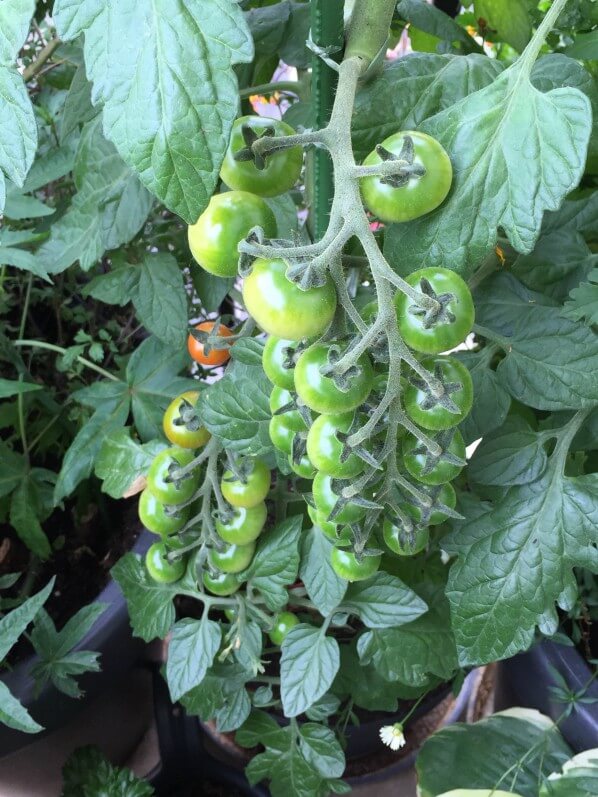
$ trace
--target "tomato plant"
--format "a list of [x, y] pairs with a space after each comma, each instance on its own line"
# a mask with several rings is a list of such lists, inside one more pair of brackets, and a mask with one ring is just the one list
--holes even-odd
[[[132, 629], [142, 639], [170, 638], [165, 674], [173, 700], [251, 748], [264, 744], [248, 765], [251, 780], [271, 780], [272, 794], [339, 794], [355, 718], [384, 722], [396, 745], [411, 734], [410, 705], [429, 706], [443, 690], [457, 690], [463, 673], [524, 651], [540, 638], [569, 636], [582, 657], [593, 611], [598, 457], [598, 350], [595, 252], [597, 235], [596, 21], [587, 1], [476, 0], [451, 19], [436, 5], [415, 0], [195, 1], [176, 14], [163, 3], [86, 3], [4, 1], [2, 8], [2, 146], [0, 150], [1, 371], [0, 518], [11, 546], [3, 544], [3, 623], [38, 599], [55, 618], [62, 588], [45, 594], [40, 578], [87, 558], [103, 576], [109, 553], [133, 545], [120, 514], [137, 501], [140, 519], [160, 546], [147, 559], [128, 553], [112, 570], [128, 601]], [[36, 675], [76, 693], [76, 678], [55, 658], [45, 615], [31, 616], [30, 639], [47, 641]], [[8, 720], [35, 729], [7, 697]]]

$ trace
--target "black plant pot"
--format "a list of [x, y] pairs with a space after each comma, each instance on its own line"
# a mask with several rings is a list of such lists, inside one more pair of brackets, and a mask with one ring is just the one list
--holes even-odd
[[[557, 685], [553, 671], [557, 671], [574, 692], [583, 689], [590, 680], [592, 674], [585, 660], [576, 648], [556, 644], [550, 641], [543, 641], [527, 652], [501, 663], [499, 670], [499, 695], [501, 707], [516, 706], [535, 708], [556, 721], [563, 713], [565, 706], [551, 693], [550, 688]], [[598, 739], [598, 703], [578, 703], [571, 715], [561, 722], [559, 727], [566, 740], [576, 752], [595, 747]], [[598, 700], [598, 683], [593, 680], [585, 695]]]
[[[96, 598], [98, 602], [107, 604], [107, 608], [98, 619], [91, 630], [81, 641], [76, 649], [97, 651], [101, 653], [100, 661], [101, 671], [97, 673], [85, 673], [79, 680], [85, 696], [74, 700], [58, 690], [50, 683], [46, 684], [39, 695], [35, 696], [35, 684], [29, 673], [38, 659], [34, 655], [22, 661], [12, 670], [2, 675], [1, 680], [28, 710], [34, 719], [44, 727], [44, 732], [37, 734], [26, 734], [0, 724], [0, 759], [38, 740], [42, 736], [62, 727], [79, 712], [129, 671], [139, 659], [145, 644], [132, 636], [125, 599], [115, 581], [111, 580]], [[133, 553], [144, 554], [155, 539], [155, 535], [143, 530], [132, 549]]]

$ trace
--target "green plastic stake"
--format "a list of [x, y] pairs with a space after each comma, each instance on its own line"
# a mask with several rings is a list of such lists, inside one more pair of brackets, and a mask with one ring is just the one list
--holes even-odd
[[[316, 149], [312, 156], [312, 204], [310, 221], [314, 240], [320, 239], [327, 229], [333, 194], [333, 171], [330, 156], [324, 149]], [[344, 0], [312, 0], [311, 9], [311, 35], [313, 43], [322, 48], [339, 48], [331, 57], [335, 60], [340, 60], [344, 37], [343, 22]], [[314, 112], [313, 126], [316, 130], [325, 126], [329, 120], [335, 94], [337, 78], [335, 70], [326, 65], [323, 60], [314, 54], [312, 61], [312, 100]]]

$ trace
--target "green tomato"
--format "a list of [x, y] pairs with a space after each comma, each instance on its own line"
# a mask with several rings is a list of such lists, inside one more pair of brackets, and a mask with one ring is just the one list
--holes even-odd
[[307, 451], [309, 458], [317, 469], [336, 478], [350, 478], [362, 472], [365, 467], [365, 462], [352, 452], [343, 462], [342, 456], [345, 445], [339, 439], [337, 435], [341, 433], [346, 434], [352, 429], [355, 416], [354, 412], [332, 415], [320, 415], [311, 426], [307, 438]]
[[403, 458], [405, 466], [410, 474], [417, 480], [423, 484], [432, 485], [439, 485], [453, 480], [461, 471], [463, 466], [451, 460], [455, 458], [465, 460], [466, 451], [462, 435], [456, 428], [438, 435], [433, 439], [440, 444], [442, 451], [438, 457], [428, 451], [427, 447], [413, 435], [409, 433], [403, 438]]
[[299, 462], [293, 462], [292, 453], [289, 457], [289, 464], [294, 473], [295, 473], [302, 478], [307, 479], [312, 479], [316, 473], [316, 469], [311, 462], [307, 454], [304, 454], [301, 458]]
[[[340, 497], [334, 491], [332, 487], [332, 477], [319, 471], [314, 478], [313, 483], [313, 497], [316, 510], [325, 520], [330, 521], [330, 517]], [[365, 510], [362, 506], [348, 501], [334, 517], [332, 521], [337, 524], [349, 524], [359, 521], [365, 514]]]
[[331, 563], [334, 570], [338, 576], [350, 582], [366, 580], [376, 573], [379, 568], [381, 560], [381, 555], [365, 556], [359, 562], [353, 552], [348, 550], [337, 548], [333, 548], [331, 552]]
[[278, 449], [288, 456], [292, 454], [293, 445], [293, 441], [297, 431], [290, 426], [287, 421], [285, 415], [280, 415], [271, 417], [269, 425], [269, 434], [272, 444]]
[[275, 336], [269, 336], [265, 344], [262, 356], [262, 363], [264, 371], [269, 380], [277, 387], [291, 391], [294, 391], [294, 364], [292, 364], [292, 356], [297, 345], [292, 341], [279, 338]]
[[215, 548], [210, 549], [208, 555], [208, 560], [212, 568], [227, 573], [235, 574], [241, 572], [247, 568], [251, 562], [255, 551], [255, 542], [251, 542], [245, 545], [228, 544], [220, 551]]
[[405, 294], [397, 292], [395, 299], [399, 331], [405, 343], [417, 352], [432, 354], [438, 354], [454, 348], [463, 341], [470, 332], [474, 322], [475, 310], [470, 290], [461, 277], [453, 271], [444, 268], [428, 267], [414, 272], [408, 276], [406, 280], [410, 286], [425, 294], [434, 296], [440, 304], [438, 312], [424, 310]]
[[426, 382], [417, 373], [411, 376], [404, 392], [404, 406], [409, 417], [422, 428], [436, 431], [448, 429], [461, 423], [471, 410], [473, 399], [473, 384], [469, 370], [458, 360], [451, 356], [422, 358], [421, 364], [444, 387], [444, 395], [436, 397]]
[[281, 646], [289, 631], [300, 622], [296, 615], [287, 611], [285, 611], [278, 614], [274, 621], [274, 625], [268, 633], [268, 635], [272, 643], [277, 646]]
[[188, 391], [176, 397], [170, 404], [163, 415], [163, 431], [168, 440], [173, 444], [181, 448], [195, 449], [205, 445], [212, 436], [200, 423], [195, 409], [200, 395], [198, 391]]
[[[365, 204], [372, 213], [384, 222], [393, 223], [410, 221], [426, 214], [438, 207], [445, 199], [450, 189], [452, 181], [452, 168], [450, 158], [439, 142], [426, 134], [415, 131], [401, 131], [383, 140], [381, 146], [397, 158], [403, 158], [411, 140], [413, 149], [413, 165], [420, 168], [420, 174], [414, 174], [401, 185], [397, 187], [377, 176], [368, 176], [361, 180], [361, 192]], [[383, 162], [383, 158], [374, 150], [364, 161], [364, 166], [376, 166]]]
[[229, 146], [225, 155], [220, 172], [221, 179], [232, 189], [249, 191], [260, 196], [272, 197], [285, 193], [293, 187], [299, 178], [303, 161], [303, 149], [299, 146], [289, 148], [266, 156], [264, 169], [258, 169], [252, 160], [235, 160], [235, 154], [248, 147], [242, 132], [244, 127], [254, 132], [258, 137], [265, 134], [267, 128], [272, 128], [274, 137], [278, 138], [296, 134], [294, 129], [284, 122], [274, 119], [256, 116], [244, 116], [234, 122]]
[[189, 507], [183, 507], [172, 513], [166, 511], [165, 505], [154, 495], [146, 488], [141, 493], [139, 497], [138, 510], [140, 520], [144, 527], [154, 534], [165, 536], [176, 533], [184, 526], [189, 517]]
[[233, 516], [225, 523], [217, 519], [215, 525], [218, 535], [226, 542], [238, 545], [246, 545], [257, 539], [261, 532], [265, 524], [267, 517], [267, 510], [265, 501], [249, 508], [239, 507], [235, 508]]
[[262, 460], [246, 458], [238, 464], [244, 480], [237, 479], [231, 470], [226, 470], [223, 474], [220, 486], [222, 494], [226, 501], [234, 507], [251, 508], [263, 502], [270, 491], [271, 473], [267, 466]]
[[[417, 502], [414, 496], [410, 496], [407, 500], [399, 503], [399, 507], [404, 513], [408, 515], [418, 524], [428, 526], [437, 525], [445, 521], [448, 515], [440, 510], [425, 506]], [[456, 494], [454, 489], [449, 482], [433, 487], [419, 486], [420, 491], [426, 493], [433, 501], [433, 505], [443, 504], [453, 510], [456, 505]]]
[[231, 191], [213, 195], [206, 209], [195, 224], [188, 227], [188, 242], [193, 257], [204, 270], [219, 277], [236, 277], [239, 257], [238, 245], [245, 238], [253, 227], [262, 227], [266, 238], [274, 238], [278, 232], [275, 217], [271, 209], [262, 198], [246, 191]]
[[422, 551], [427, 545], [429, 541], [429, 528], [414, 528], [411, 538], [407, 531], [401, 526], [395, 525], [386, 519], [383, 524], [383, 538], [385, 543], [390, 550], [396, 554], [403, 556], [412, 556]]
[[333, 522], [327, 521], [323, 514], [318, 512], [315, 508], [308, 504], [307, 507], [308, 514], [314, 526], [318, 528], [330, 539], [335, 541], [338, 539], [337, 530], [337, 524]]
[[159, 500], [164, 504], [173, 505], [184, 503], [190, 499], [197, 488], [198, 482], [198, 477], [195, 471], [173, 482], [172, 475], [177, 469], [182, 468], [189, 464], [194, 458], [191, 450], [172, 447], [160, 451], [155, 457], [150, 466], [147, 476], [147, 489]]
[[181, 579], [185, 572], [186, 568], [186, 557], [175, 558], [173, 561], [168, 561], [168, 556], [169, 550], [163, 542], [157, 542], [150, 546], [146, 554], [145, 563], [149, 574], [154, 581], [165, 584], [173, 583]]
[[242, 292], [245, 305], [248, 312], [265, 332], [287, 340], [296, 341], [321, 335], [330, 325], [336, 309], [336, 291], [329, 277], [323, 286], [304, 290], [286, 278], [287, 264], [281, 259], [257, 259], [253, 264], [251, 272], [244, 280]]
[[[274, 387], [270, 395], [269, 403], [271, 412], [274, 415], [284, 407], [292, 403], [296, 400], [296, 396], [289, 391], [278, 387]], [[307, 427], [299, 411], [291, 409], [277, 416], [284, 417], [287, 425], [295, 431], [304, 431]]]
[[341, 389], [331, 377], [323, 374], [320, 370], [329, 364], [330, 346], [324, 342], [312, 345], [301, 354], [296, 364], [294, 378], [296, 392], [306, 406], [318, 413], [327, 414], [336, 414], [350, 411], [363, 404], [371, 391], [374, 374], [368, 355], [364, 354], [359, 358], [357, 365], [358, 372], [347, 378], [348, 384], [345, 390]]
[[241, 585], [234, 574], [221, 572], [216, 574], [212, 574], [208, 571], [204, 571], [202, 577], [203, 583], [205, 588], [214, 595], [221, 597], [229, 596], [237, 592]]

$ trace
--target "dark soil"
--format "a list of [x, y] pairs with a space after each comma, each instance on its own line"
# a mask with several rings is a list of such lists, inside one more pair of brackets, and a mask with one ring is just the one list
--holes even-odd
[[[64, 544], [46, 563], [32, 559], [29, 551], [8, 524], [0, 524], [0, 574], [19, 572], [23, 574], [13, 588], [2, 591], [3, 598], [17, 598], [24, 587], [30, 568], [34, 568], [33, 578], [26, 586], [26, 594], [33, 595], [47, 583], [53, 575], [56, 579], [55, 586], [45, 606], [59, 629], [81, 608], [96, 599], [110, 578], [109, 571], [122, 555], [131, 549], [141, 529], [134, 510], [130, 504], [101, 496], [96, 503], [90, 503], [84, 516], [77, 513], [73, 507], [55, 511], [43, 526], [50, 539], [64, 538]], [[32, 652], [28, 642], [23, 637], [7, 657], [12, 665]]]

